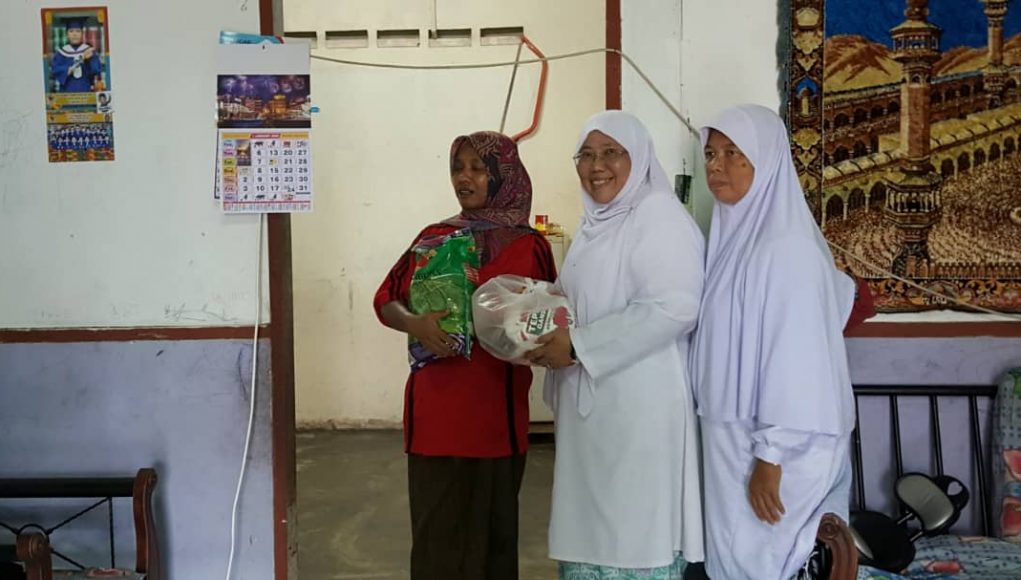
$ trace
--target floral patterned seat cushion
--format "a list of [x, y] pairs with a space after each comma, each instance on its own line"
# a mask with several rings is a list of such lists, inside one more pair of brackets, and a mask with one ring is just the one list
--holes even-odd
[[1018, 580], [1021, 569], [1021, 545], [995, 538], [945, 535], [919, 539], [916, 543], [916, 557], [906, 570], [899, 575], [864, 566], [859, 567], [858, 580], [899, 580], [908, 579], [941, 580], [945, 579], [968, 580]]
[[994, 524], [994, 535], [1017, 544], [1021, 550], [1021, 369], [1012, 369], [1000, 383], [993, 420], [993, 483], [992, 481]]

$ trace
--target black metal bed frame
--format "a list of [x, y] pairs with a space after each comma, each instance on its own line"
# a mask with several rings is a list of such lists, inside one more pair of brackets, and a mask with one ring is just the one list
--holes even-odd
[[[107, 508], [107, 521], [110, 555], [110, 568], [116, 568], [115, 531], [113, 508], [113, 499], [119, 497], [131, 498], [134, 490], [135, 478], [88, 478], [0, 480], [0, 499], [75, 498], [102, 498], [54, 525], [46, 526], [34, 522], [18, 526], [0, 520], [0, 529], [4, 529], [16, 536], [24, 532], [32, 530], [40, 531], [48, 537], [66, 525], [105, 504]], [[81, 570], [85, 570], [86, 566], [64, 554], [51, 546], [50, 550], [55, 557], [59, 558]]]
[[869, 385], [854, 385], [856, 407], [856, 426], [852, 438], [852, 460], [854, 475], [856, 509], [866, 509], [862, 452], [862, 444], [860, 434], [860, 417], [857, 404], [860, 397], [886, 397], [889, 403], [896, 477], [904, 475], [902, 441], [898, 401], [902, 398], [928, 398], [929, 414], [932, 427], [932, 451], [937, 475], [944, 475], [942, 438], [939, 401], [941, 397], [966, 397], [968, 401], [972, 462], [978, 489], [972, 491], [973, 497], [977, 495], [983, 535], [989, 536], [991, 531], [991, 520], [989, 490], [987, 484], [991, 476], [986, 458], [991, 449], [982, 443], [982, 428], [979, 423], [978, 398], [994, 399], [999, 388], [995, 385], [912, 386]]

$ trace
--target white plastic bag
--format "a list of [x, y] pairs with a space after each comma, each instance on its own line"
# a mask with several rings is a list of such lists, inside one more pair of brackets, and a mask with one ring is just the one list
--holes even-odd
[[473, 295], [473, 320], [476, 337], [485, 350], [499, 359], [517, 364], [529, 364], [523, 355], [538, 347], [537, 339], [560, 327], [573, 327], [574, 316], [566, 297], [559, 293], [551, 283], [513, 275], [502, 275], [491, 279], [479, 287]]

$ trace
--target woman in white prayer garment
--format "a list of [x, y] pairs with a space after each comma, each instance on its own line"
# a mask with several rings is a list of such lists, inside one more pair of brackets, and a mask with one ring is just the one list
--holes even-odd
[[854, 404], [842, 331], [852, 308], [854, 282], [834, 266], [833, 258], [810, 212], [793, 164], [786, 128], [776, 113], [758, 105], [729, 108], [701, 131], [708, 185], [715, 198], [707, 252], [705, 289], [692, 352], [692, 378], [701, 429], [705, 483], [706, 573], [714, 580], [780, 580], [812, 577], [819, 561], [814, 539], [822, 516], [830, 511], [847, 521], [851, 475], [848, 439], [854, 426]]
[[555, 414], [556, 453], [549, 542], [550, 557], [558, 561], [561, 580], [640, 577], [651, 580], [681, 580], [688, 562], [703, 560], [703, 541], [697, 427], [688, 375], [689, 339], [697, 320], [703, 280], [704, 237], [673, 192], [645, 127], [632, 114], [609, 110], [591, 118], [580, 133], [575, 158], [585, 213], [557, 281], [576, 312], [576, 327], [553, 332], [539, 340], [545, 345], [531, 352], [531, 362], [549, 367], [544, 394]]

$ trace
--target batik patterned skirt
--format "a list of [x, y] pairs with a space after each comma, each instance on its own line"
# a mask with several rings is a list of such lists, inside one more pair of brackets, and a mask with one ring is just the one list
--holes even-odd
[[559, 562], [559, 580], [682, 580], [687, 563], [679, 552], [671, 565], [653, 568], [631, 569], [609, 567], [583, 563]]

